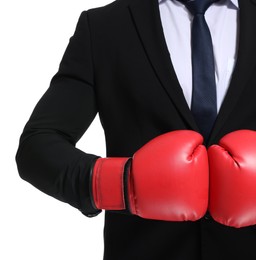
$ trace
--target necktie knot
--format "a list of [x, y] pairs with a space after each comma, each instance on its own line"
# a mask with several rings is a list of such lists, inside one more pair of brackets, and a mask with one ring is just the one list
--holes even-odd
[[209, 6], [215, 2], [217, 1], [215, 0], [177, 0], [179, 1], [185, 5], [188, 10], [189, 10], [191, 14], [196, 15], [196, 14], [200, 14], [204, 15]]

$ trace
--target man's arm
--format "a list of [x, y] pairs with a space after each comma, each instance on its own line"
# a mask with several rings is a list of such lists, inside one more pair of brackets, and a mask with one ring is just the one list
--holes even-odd
[[89, 192], [89, 178], [91, 166], [98, 157], [96, 155], [88, 154], [76, 148], [75, 145], [89, 126], [97, 114], [97, 109], [94, 86], [93, 62], [92, 58], [90, 36], [87, 13], [85, 10], [79, 18], [74, 35], [72, 36], [61, 61], [58, 72], [54, 75], [47, 90], [35, 107], [21, 135], [18, 150], [15, 157], [17, 164], [19, 173], [21, 177], [45, 193], [71, 205], [82, 211], [84, 215], [91, 216], [97, 215], [100, 211], [92, 207]]

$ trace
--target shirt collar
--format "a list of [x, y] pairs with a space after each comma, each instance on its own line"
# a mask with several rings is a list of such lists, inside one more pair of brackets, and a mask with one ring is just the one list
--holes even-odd
[[239, 7], [238, 0], [230, 0], [237, 9], [239, 9]]
[[[238, 10], [239, 8], [238, 0], [227, 0], [225, 1], [230, 1], [230, 3], [232, 3]], [[158, 0], [159, 4], [167, 0]]]

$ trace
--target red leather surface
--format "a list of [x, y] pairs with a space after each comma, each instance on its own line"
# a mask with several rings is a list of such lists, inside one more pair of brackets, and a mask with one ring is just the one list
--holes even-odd
[[208, 161], [206, 148], [202, 145], [203, 139], [201, 135], [193, 131], [185, 130], [179, 130], [167, 133], [157, 137], [152, 140], [135, 153], [132, 163], [131, 169], [129, 190], [131, 210], [135, 214], [145, 218], [163, 220], [179, 221], [196, 220], [200, 218], [205, 214], [208, 204]]
[[237, 228], [256, 224], [256, 132], [249, 130], [238, 130], [225, 136], [220, 140], [219, 145], [213, 145], [208, 150], [210, 170], [210, 193], [209, 210], [212, 216], [216, 221], [225, 225], [235, 227]]
[[98, 209], [115, 210], [120, 210], [125, 209], [124, 192], [124, 185], [123, 180], [124, 168], [126, 163], [129, 158], [117, 158], [114, 157], [110, 158], [98, 158], [94, 166], [92, 180], [92, 191], [95, 205]]

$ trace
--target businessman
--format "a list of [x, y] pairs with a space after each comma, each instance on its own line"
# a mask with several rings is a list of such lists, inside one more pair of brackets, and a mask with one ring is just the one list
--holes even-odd
[[[145, 260], [156, 259], [177, 260], [256, 259], [256, 212], [255, 174], [256, 142], [256, 0], [222, 0], [218, 1], [204, 0], [118, 0], [106, 6], [83, 11], [61, 61], [58, 72], [54, 75], [47, 90], [37, 104], [22, 133], [16, 159], [20, 176], [42, 191], [79, 209], [85, 216], [95, 217], [104, 210], [105, 214], [104, 243], [104, 260]], [[107, 159], [78, 149], [74, 146], [90, 125], [98, 112], [105, 133], [107, 152]]]

